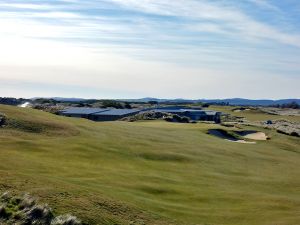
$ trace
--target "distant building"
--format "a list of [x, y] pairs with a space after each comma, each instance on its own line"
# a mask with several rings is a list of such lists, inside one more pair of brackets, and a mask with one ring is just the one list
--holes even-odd
[[147, 111], [162, 112], [174, 114], [187, 117], [195, 121], [213, 121], [217, 123], [221, 123], [221, 112], [191, 108], [170, 107], [149, 109], [121, 109], [87, 108], [81, 108], [70, 108], [60, 111], [58, 114], [63, 116], [79, 118], [83, 118], [95, 121], [113, 121], [138, 114], [139, 113]]
[[113, 121], [137, 114], [142, 110], [132, 109], [113, 109], [93, 108], [69, 108], [59, 112], [59, 115], [70, 117], [81, 118], [83, 118], [95, 121]]
[[141, 112], [141, 110], [133, 109], [110, 109], [112, 110], [105, 111], [101, 111], [90, 115], [90, 119], [96, 121], [113, 121], [121, 119], [125, 117], [132, 116]]

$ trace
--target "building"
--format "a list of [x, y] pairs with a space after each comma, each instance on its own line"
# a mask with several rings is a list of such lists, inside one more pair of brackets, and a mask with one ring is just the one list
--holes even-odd
[[220, 112], [209, 110], [196, 109], [186, 108], [176, 108], [173, 107], [169, 108], [160, 108], [153, 110], [156, 112], [162, 112], [174, 114], [181, 116], [184, 116], [190, 118], [191, 120], [198, 121], [213, 121], [217, 123], [220, 123], [221, 121], [221, 117], [222, 113]]
[[69, 117], [84, 118], [89, 119], [91, 114], [104, 111], [106, 111], [109, 109], [93, 108], [68, 108], [63, 110], [62, 110], [57, 114]]
[[60, 111], [59, 115], [78, 118], [83, 118], [95, 121], [113, 121], [121, 119], [127, 117], [132, 116], [145, 111], [149, 111], [169, 113], [178, 115], [183, 117], [187, 117], [195, 121], [213, 121], [217, 123], [221, 123], [221, 112], [191, 108], [169, 107], [164, 108], [146, 109], [115, 109], [93, 108], [70, 108]]
[[105, 111], [101, 111], [90, 115], [90, 119], [96, 121], [113, 121], [121, 119], [125, 117], [132, 116], [139, 113], [142, 110], [132, 109], [110, 109], [112, 110]]
[[59, 112], [58, 114], [63, 116], [79, 118], [83, 118], [95, 121], [113, 121], [137, 114], [142, 110], [134, 109], [113, 109], [93, 108], [69, 108]]

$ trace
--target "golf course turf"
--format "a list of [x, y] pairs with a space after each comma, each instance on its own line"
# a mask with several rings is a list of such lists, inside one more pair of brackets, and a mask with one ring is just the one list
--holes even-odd
[[[300, 220], [300, 139], [260, 128], [254, 128], [267, 134], [271, 139], [267, 141], [258, 141], [253, 145], [248, 145], [226, 141], [206, 133], [210, 129], [219, 129], [220, 125], [206, 124], [183, 124], [160, 121], [142, 122], [106, 122], [98, 123], [86, 120], [62, 117], [31, 109], [0, 105], [0, 112], [5, 114], [9, 120], [8, 125], [0, 129], [0, 192], [9, 191], [19, 193], [29, 193], [47, 203], [59, 214], [70, 213], [89, 224], [159, 224], [242, 225], [298, 225]], [[265, 115], [257, 115], [260, 119]], [[257, 114], [251, 114], [252, 119]]]

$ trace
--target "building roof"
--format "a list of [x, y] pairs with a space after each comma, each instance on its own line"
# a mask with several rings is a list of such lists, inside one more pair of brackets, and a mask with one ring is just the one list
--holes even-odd
[[187, 110], [181, 109], [155, 109], [153, 111], [157, 112], [161, 112], [176, 113], [183, 113]]
[[120, 116], [127, 115], [132, 113], [136, 113], [141, 111], [142, 110], [134, 109], [110, 109], [110, 110], [99, 112], [97, 112], [92, 114], [98, 116], [105, 115]]
[[62, 114], [72, 114], [85, 115], [94, 114], [94, 113], [107, 111], [110, 109], [94, 108], [81, 108], [77, 107], [79, 108], [69, 108], [61, 111]]
[[[117, 109], [97, 108], [82, 108], [79, 107], [75, 108], [70, 108], [60, 111], [62, 114], [67, 115], [91, 115], [102, 116], [100, 115], [107, 116], [111, 115], [114, 116], [122, 116], [143, 111], [144, 110], [138, 109]], [[175, 113], [185, 113], [209, 115], [215, 115], [220, 112], [209, 110], [189, 109], [185, 108], [179, 109], [170, 109], [165, 108], [161, 109], [154, 109], [151, 111], [160, 112], [165, 112], [177, 114]]]

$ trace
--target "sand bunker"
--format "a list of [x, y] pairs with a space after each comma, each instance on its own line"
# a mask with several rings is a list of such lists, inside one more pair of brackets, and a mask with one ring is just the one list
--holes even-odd
[[254, 140], [259, 140], [264, 141], [268, 139], [268, 137], [265, 133], [256, 131], [237, 131], [239, 132], [234, 132], [236, 133], [244, 138]]
[[240, 112], [245, 111], [249, 111], [252, 109], [250, 108], [241, 107], [239, 108], [232, 109], [233, 112]]
[[257, 142], [249, 142], [242, 139], [240, 139], [236, 136], [232, 134], [225, 130], [219, 129], [211, 129], [207, 132], [212, 135], [223, 139], [231, 142], [241, 143], [248, 144], [254, 144]]

